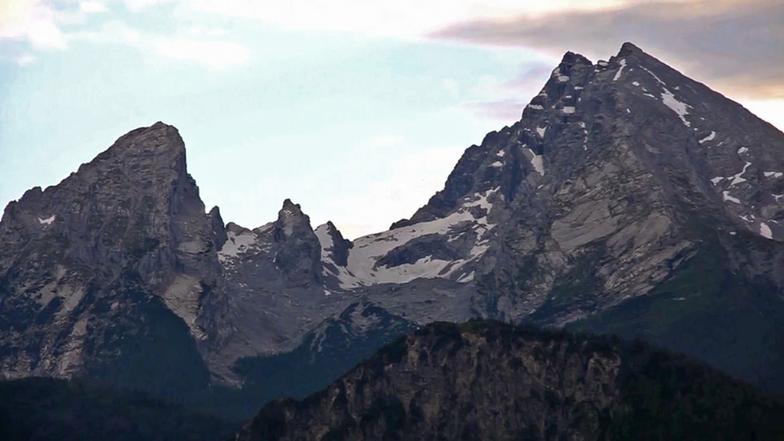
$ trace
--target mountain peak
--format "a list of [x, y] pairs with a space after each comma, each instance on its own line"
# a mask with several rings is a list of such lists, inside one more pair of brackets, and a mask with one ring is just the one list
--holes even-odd
[[77, 173], [83, 176], [92, 176], [100, 170], [110, 170], [117, 169], [124, 171], [117, 176], [136, 175], [138, 179], [146, 179], [151, 176], [174, 170], [176, 174], [183, 177], [187, 175], [185, 145], [177, 129], [173, 126], [161, 122], [157, 122], [149, 127], [142, 127], [132, 130], [118, 138], [110, 147], [98, 155], [94, 160], [79, 167]]
[[312, 234], [312, 229], [309, 217], [305, 214], [303, 212], [300, 205], [293, 202], [288, 198], [284, 200], [281, 210], [279, 210], [277, 222], [278, 227], [286, 238], [291, 237], [293, 234], [300, 233], [308, 235]]
[[142, 127], [132, 130], [119, 138], [116, 141], [109, 150], [121, 151], [125, 152], [130, 151], [135, 152], [141, 150], [145, 151], [162, 150], [180, 150], [184, 151], [184, 143], [176, 127], [164, 123], [159, 121], [148, 127]]
[[322, 250], [322, 259], [328, 264], [334, 264], [340, 266], [346, 266], [349, 252], [349, 249], [353, 246], [352, 242], [344, 238], [342, 234], [330, 220], [325, 223], [317, 227], [314, 231], [319, 240]]
[[577, 64], [581, 64], [592, 65], [592, 63], [589, 59], [582, 55], [571, 51], [567, 51], [563, 56], [561, 62], [562, 65], [566, 65], [571, 66]]
[[625, 42], [621, 47], [618, 53], [617, 57], [622, 57], [634, 54], [644, 54], [645, 52], [633, 43], [629, 42]]
[[283, 202], [281, 211], [286, 212], [297, 215], [303, 215], [300, 204], [294, 203], [291, 199], [287, 198]]
[[300, 205], [293, 202], [288, 198], [284, 200], [281, 210], [280, 209], [278, 216], [278, 220], [285, 223], [290, 220], [304, 217], [307, 218], [307, 217], [303, 212]]

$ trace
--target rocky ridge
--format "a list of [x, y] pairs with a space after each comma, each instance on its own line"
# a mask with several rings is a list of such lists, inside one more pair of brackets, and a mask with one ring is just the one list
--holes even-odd
[[[641, 338], [691, 355], [764, 387], [784, 390], [776, 375], [784, 365], [783, 295], [784, 135], [743, 108], [628, 43], [612, 59], [595, 63], [568, 52], [538, 95], [525, 107], [520, 121], [486, 136], [480, 145], [469, 146], [439, 192], [409, 218], [394, 223], [390, 230], [347, 241], [332, 222], [314, 228], [300, 206], [286, 199], [275, 221], [250, 229], [223, 220], [217, 206], [206, 213], [194, 181], [186, 172], [184, 145], [175, 128], [162, 123], [130, 132], [57, 186], [31, 190], [6, 208], [0, 227], [0, 371], [5, 378], [41, 375], [62, 377], [87, 376], [136, 387], [183, 391], [218, 383], [235, 387], [254, 384], [258, 363], [285, 366], [280, 359], [300, 359], [315, 371], [331, 357], [320, 351], [336, 342], [356, 342], [360, 350], [344, 350], [351, 364], [391, 338], [385, 327], [402, 332], [438, 320], [459, 321], [479, 317], [557, 327], [566, 326]], [[366, 321], [356, 305], [376, 316], [384, 319]], [[330, 345], [315, 344], [328, 334]]]

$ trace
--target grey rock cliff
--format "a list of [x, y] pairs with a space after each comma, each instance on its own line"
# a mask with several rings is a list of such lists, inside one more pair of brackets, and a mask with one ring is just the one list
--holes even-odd
[[[112, 367], [166, 355], [171, 366], [192, 366], [188, 384], [220, 383], [238, 387], [255, 382], [237, 367], [248, 360], [300, 357], [306, 349], [315, 351], [312, 360], [329, 360], [309, 343], [327, 322], [364, 349], [344, 351], [349, 359], [380, 339], [386, 319], [367, 326], [346, 325], [346, 313], [356, 304], [371, 305], [400, 330], [441, 320], [462, 321], [476, 317], [635, 336], [691, 355], [761, 386], [783, 391], [784, 332], [784, 135], [734, 102], [683, 75], [633, 45], [626, 43], [614, 58], [596, 63], [568, 52], [516, 123], [487, 135], [482, 142], [467, 149], [439, 192], [411, 216], [385, 231], [347, 241], [331, 222], [314, 229], [300, 206], [286, 199], [275, 221], [252, 229], [224, 222], [217, 207], [206, 213], [195, 183], [186, 171], [184, 146], [175, 128], [161, 123], [132, 131], [55, 187], [30, 190], [6, 208], [0, 228], [0, 372], [7, 377], [109, 375]], [[140, 383], [158, 373], [142, 369], [124, 375]]]
[[[189, 333], [197, 340], [206, 337], [198, 322], [201, 300], [217, 284], [220, 270], [215, 247], [216, 239], [201, 202], [196, 184], [186, 171], [184, 145], [176, 129], [160, 122], [150, 127], [134, 130], [120, 138], [108, 149], [57, 185], [43, 190], [37, 187], [6, 207], [0, 227], [0, 304], [2, 326], [0, 371], [6, 378], [35, 375], [58, 376], [84, 375], [123, 359], [134, 349], [101, 351], [111, 337], [110, 329], [124, 331], [123, 325], [134, 327], [133, 333], [154, 338], [158, 326], [171, 322], [170, 335], [160, 337], [164, 340], [184, 341], [182, 360], [203, 368]], [[126, 315], [128, 319], [142, 321], [136, 325], [112, 319], [112, 315]], [[154, 310], [167, 315], [159, 322], [150, 324]], [[146, 309], [150, 316], [132, 316]]]

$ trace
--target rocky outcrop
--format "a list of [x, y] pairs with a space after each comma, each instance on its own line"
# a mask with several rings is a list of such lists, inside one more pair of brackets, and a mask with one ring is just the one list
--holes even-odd
[[612, 339], [592, 338], [518, 328], [493, 322], [470, 322], [464, 325], [436, 323], [394, 342], [324, 390], [301, 401], [286, 400], [269, 403], [237, 436], [237, 441], [266, 440], [468, 439], [585, 440], [651, 440], [678, 437], [686, 439], [775, 439], [783, 434], [779, 420], [784, 414], [784, 406], [708, 368], [639, 344], [627, 345]]
[[[323, 329], [340, 329], [338, 341], [361, 349], [341, 348], [344, 369], [390, 336], [373, 327], [349, 326], [344, 315], [355, 304], [372, 305], [373, 316], [388, 317], [392, 333], [437, 321], [462, 321], [477, 317], [638, 337], [691, 355], [770, 390], [784, 390], [779, 373], [784, 367], [784, 248], [780, 224], [784, 218], [784, 135], [727, 98], [688, 78], [629, 43], [615, 57], [595, 63], [568, 52], [516, 123], [487, 135], [480, 145], [469, 146], [447, 179], [445, 186], [409, 218], [395, 223], [389, 230], [347, 241], [331, 222], [314, 229], [300, 206], [286, 199], [276, 219], [255, 229], [224, 222], [217, 206], [206, 214], [195, 183], [186, 171], [184, 146], [175, 128], [161, 123], [132, 131], [55, 187], [30, 190], [6, 208], [0, 227], [0, 373], [7, 378], [34, 375], [87, 376], [164, 391], [206, 388], [207, 382], [241, 388], [257, 381], [242, 362], [305, 359]], [[318, 375], [318, 363], [337, 367], [332, 358], [313, 355], [308, 370]], [[324, 384], [335, 372], [330, 372], [309, 384]]]
[[[611, 60], [594, 63], [575, 53], [566, 53], [539, 94], [527, 105], [519, 122], [487, 135], [480, 145], [468, 147], [442, 189], [409, 219], [394, 223], [392, 230], [356, 239], [349, 253], [348, 264], [337, 276], [345, 290], [368, 292], [375, 303], [418, 323], [484, 317], [556, 327], [568, 326], [641, 338], [694, 355], [741, 378], [782, 391], [784, 384], [776, 380], [784, 355], [778, 342], [784, 330], [779, 324], [784, 312], [784, 246], [776, 226], [783, 220], [784, 135], [731, 100], [690, 79], [628, 42]], [[754, 316], [753, 325], [738, 329], [733, 323], [745, 322]], [[704, 332], [693, 332], [689, 325], [697, 323]], [[709, 268], [700, 277], [694, 268]]]
[[[218, 282], [220, 270], [215, 248], [216, 236], [205, 214], [196, 184], [185, 169], [185, 147], [176, 129], [161, 122], [150, 127], [137, 129], [118, 139], [111, 147], [57, 185], [44, 190], [34, 188], [6, 208], [0, 227], [0, 321], [1, 375], [12, 378], [31, 375], [64, 376], [93, 375], [122, 378], [122, 370], [145, 368], [119, 366], [151, 349], [136, 346], [153, 339], [157, 344], [178, 343], [178, 350], [164, 354], [160, 360], [188, 364], [178, 378], [191, 378], [185, 388], [206, 382], [207, 376], [193, 342], [206, 336], [198, 322], [201, 300]], [[170, 374], [149, 382], [165, 388]], [[124, 334], [126, 347], [109, 343]]]

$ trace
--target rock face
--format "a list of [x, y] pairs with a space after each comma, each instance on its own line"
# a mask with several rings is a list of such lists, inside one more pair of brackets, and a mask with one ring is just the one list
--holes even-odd
[[362, 299], [350, 305], [338, 315], [325, 320], [303, 337], [300, 345], [292, 351], [266, 356], [242, 358], [235, 367], [236, 372], [246, 380], [242, 388], [245, 392], [257, 398], [251, 412], [258, 411], [258, 404], [283, 396], [292, 397], [304, 397], [312, 392], [323, 388], [354, 366], [357, 362], [368, 358], [380, 347], [415, 329], [416, 325]]
[[[117, 140], [114, 145], [54, 187], [32, 189], [6, 208], [0, 226], [0, 322], [1, 372], [5, 377], [93, 375], [135, 385], [138, 379], [133, 371], [150, 368], [156, 388], [180, 390], [208, 381], [208, 374], [194, 343], [207, 335], [198, 323], [200, 298], [216, 285], [220, 270], [215, 248], [216, 239], [192, 178], [186, 173], [184, 145], [175, 128], [161, 123], [133, 131]], [[161, 353], [153, 367], [146, 352], [160, 346], [177, 348]], [[167, 363], [182, 369], [179, 374], [166, 374]]]
[[431, 440], [454, 439], [472, 440], [505, 439], [545, 440], [568, 439], [574, 440], [663, 439], [667, 438], [744, 440], [776, 439], [784, 434], [779, 422], [784, 413], [784, 406], [712, 370], [665, 353], [656, 352], [643, 345], [620, 344], [618, 340], [581, 337], [511, 327], [494, 322], [479, 322], [462, 325], [435, 323], [388, 346], [324, 390], [302, 401], [287, 400], [274, 402], [264, 407], [236, 438], [240, 441], [408, 439]]
[[[15, 378], [27, 376], [88, 377], [176, 395], [217, 385], [254, 388], [271, 378], [310, 385], [294, 391], [301, 396], [323, 385], [396, 334], [435, 321], [463, 321], [476, 317], [637, 337], [688, 354], [769, 390], [784, 391], [784, 198], [784, 135], [730, 100], [683, 75], [629, 43], [614, 58], [595, 63], [569, 52], [523, 112], [521, 120], [485, 137], [481, 144], [468, 147], [439, 192], [409, 218], [394, 223], [390, 230], [347, 241], [331, 221], [314, 229], [298, 204], [285, 200], [276, 220], [254, 229], [224, 222], [217, 206], [206, 213], [195, 183], [186, 171], [184, 146], [175, 128], [161, 123], [131, 132], [55, 187], [31, 190], [6, 208], [0, 227], [0, 376]], [[301, 370], [289, 368], [294, 361], [307, 360]], [[303, 371], [319, 377], [302, 383]]]

